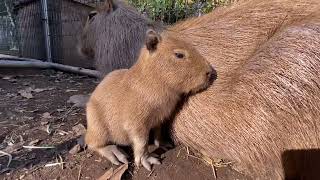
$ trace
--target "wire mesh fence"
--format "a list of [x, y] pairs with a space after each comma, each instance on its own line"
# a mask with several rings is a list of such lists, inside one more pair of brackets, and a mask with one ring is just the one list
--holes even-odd
[[[22, 57], [46, 60], [48, 57], [48, 47], [51, 51], [50, 57], [53, 62], [84, 67], [90, 66], [91, 63], [85, 63], [88, 61], [78, 61], [82, 58], [78, 54], [76, 47], [78, 36], [82, 29], [88, 14], [97, 6], [101, 4], [105, 0], [1, 0], [0, 5], [0, 54], [16, 55]], [[143, 14], [147, 16], [152, 20], [161, 21], [168, 24], [171, 24], [190, 16], [199, 16], [210, 11], [217, 6], [230, 3], [233, 0], [128, 0], [128, 2], [134, 6]], [[46, 32], [45, 24], [47, 23], [48, 30]], [[46, 11], [43, 10], [45, 4], [46, 2]], [[48, 44], [48, 37], [49, 39], [49, 47]]]
[[14, 21], [11, 9], [12, 9], [13, 4], [6, 0], [4, 0], [0, 2], [0, 53], [8, 54], [12, 54], [14, 55], [18, 54], [18, 44], [17, 40], [18, 40], [16, 32], [16, 25]]

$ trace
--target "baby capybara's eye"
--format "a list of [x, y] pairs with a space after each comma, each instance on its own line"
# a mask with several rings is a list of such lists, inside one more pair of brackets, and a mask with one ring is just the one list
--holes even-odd
[[181, 59], [185, 57], [186, 56], [182, 53], [175, 53], [175, 56], [179, 59]]

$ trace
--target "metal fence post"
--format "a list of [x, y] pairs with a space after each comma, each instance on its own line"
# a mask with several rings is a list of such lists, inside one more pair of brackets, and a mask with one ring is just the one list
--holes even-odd
[[45, 40], [46, 49], [47, 59], [48, 62], [52, 62], [51, 45], [50, 30], [49, 26], [48, 9], [48, 4], [47, 0], [41, 0], [42, 12], [42, 18], [44, 26]]

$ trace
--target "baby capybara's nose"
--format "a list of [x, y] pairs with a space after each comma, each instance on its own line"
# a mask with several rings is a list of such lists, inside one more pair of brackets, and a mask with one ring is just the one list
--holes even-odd
[[209, 78], [212, 76], [213, 70], [212, 66], [209, 66], [209, 67], [206, 73], [206, 76]]
[[217, 73], [215, 69], [214, 71], [214, 69], [211, 65], [209, 69], [206, 73], [206, 75], [209, 81], [212, 82], [217, 78]]

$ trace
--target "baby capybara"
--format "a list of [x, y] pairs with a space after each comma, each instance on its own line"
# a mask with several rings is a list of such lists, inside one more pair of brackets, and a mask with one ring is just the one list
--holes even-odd
[[[107, 75], [94, 91], [87, 105], [87, 132], [85, 137], [85, 141], [89, 148], [98, 152], [115, 164], [119, 164], [119, 161], [127, 163], [126, 156], [113, 144], [128, 145], [132, 145], [135, 158], [135, 162], [138, 167], [141, 163], [146, 169], [151, 170], [151, 165], [160, 163], [158, 159], [150, 156], [147, 149], [150, 130], [154, 128], [159, 129], [163, 121], [171, 115], [182, 95], [191, 93], [195, 93], [208, 87], [213, 73], [213, 69], [207, 61], [191, 46], [180, 39], [175, 38], [177, 35], [169, 32], [158, 34], [153, 30], [148, 30], [145, 45], [142, 49], [137, 63], [129, 69], [123, 69], [114, 71]], [[160, 134], [156, 133], [155, 144], [159, 146]]]

